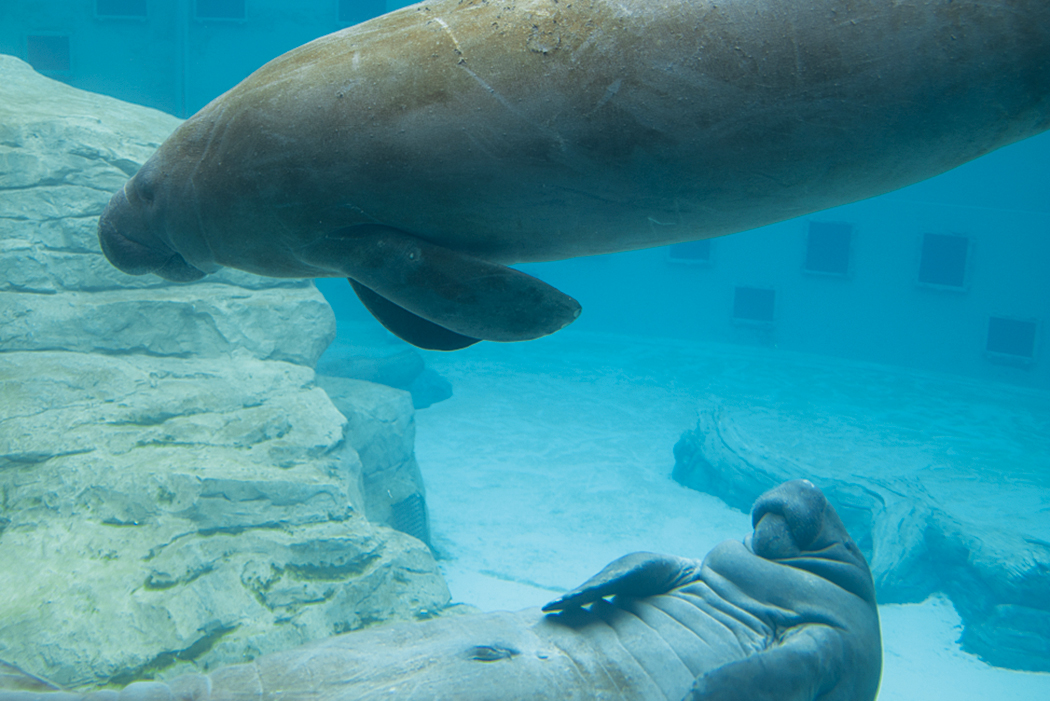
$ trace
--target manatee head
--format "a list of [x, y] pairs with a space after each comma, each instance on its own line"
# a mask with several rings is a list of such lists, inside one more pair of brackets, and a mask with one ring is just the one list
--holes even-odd
[[874, 588], [869, 568], [861, 552], [846, 530], [840, 518], [819, 489], [807, 480], [792, 480], [767, 491], [756, 500], [752, 512], [753, 532], [744, 543], [754, 554], [769, 560], [812, 572], [871, 603], [875, 602]]
[[171, 281], [186, 282], [200, 279], [205, 273], [187, 262], [167, 241], [166, 231], [159, 223], [163, 221], [162, 212], [165, 202], [161, 195], [162, 185], [160, 181], [163, 171], [155, 154], [112, 198], [99, 219], [99, 240], [103, 253], [112, 264], [123, 272], [133, 275], [152, 273]]

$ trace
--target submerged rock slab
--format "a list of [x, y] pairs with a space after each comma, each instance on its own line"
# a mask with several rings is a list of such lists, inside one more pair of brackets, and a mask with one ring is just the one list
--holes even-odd
[[85, 689], [229, 664], [384, 620], [429, 617], [446, 606], [450, 594], [423, 542], [366, 520], [365, 474], [386, 475], [398, 465], [413, 467], [410, 403], [392, 402], [362, 383], [345, 399], [359, 414], [352, 427], [315, 380], [312, 366], [335, 334], [334, 315], [310, 281], [268, 279], [226, 270], [195, 284], [173, 284], [151, 275], [131, 278], [110, 265], [97, 246], [97, 217], [111, 196], [179, 122], [168, 115], [77, 90], [38, 75], [19, 60], [0, 55], [0, 658], [69, 688]]
[[[315, 290], [279, 288], [240, 291], [228, 285], [201, 282], [189, 286], [125, 290], [70, 291], [54, 295], [6, 293], [0, 315], [0, 351], [47, 349], [110, 353], [143, 353], [157, 356], [194, 357], [228, 356], [242, 350], [254, 357], [312, 365], [321, 354], [328, 340], [331, 310]], [[321, 333], [303, 333], [303, 329], [318, 329]]]
[[434, 572], [430, 553], [413, 538], [357, 518], [341, 523], [329, 522], [207, 534], [190, 531], [158, 547], [149, 528], [135, 535], [96, 523], [52, 522], [6, 529], [1, 557], [17, 557], [18, 571], [5, 575], [1, 655], [67, 688], [87, 688], [148, 678], [169, 678], [189, 669], [208, 670], [386, 620], [434, 616], [449, 598], [439, 577], [431, 576], [429, 588], [419, 586], [423, 574]]
[[[1045, 469], [1050, 427], [1044, 425], [1046, 397], [1014, 388], [910, 376], [858, 377], [842, 381], [840, 390], [859, 390], [849, 398], [836, 395], [831, 371], [820, 382], [792, 388], [797, 392], [789, 399], [784, 372], [771, 396], [745, 406], [705, 401], [696, 429], [686, 432], [675, 446], [674, 479], [688, 487], [716, 495], [743, 510], [764, 490], [789, 478], [808, 477], [825, 492], [870, 562], [881, 603], [919, 602], [936, 591], [947, 593], [964, 621], [962, 646], [996, 666], [1050, 672], [1050, 519], [1046, 518], [1050, 487]], [[970, 415], [958, 414], [948, 408], [962, 395]]]
[[450, 598], [429, 551], [417, 541], [363, 519], [359, 455], [343, 440], [344, 419], [304, 366], [245, 358], [233, 366], [227, 361], [40, 351], [0, 354], [0, 394], [5, 400], [0, 449], [0, 487], [4, 496], [0, 562], [19, 564], [0, 573], [0, 657], [68, 687], [126, 682], [145, 676], [174, 674], [188, 663], [207, 669], [359, 627], [379, 620], [411, 618], [439, 610]]
[[328, 394], [337, 408], [347, 419], [346, 438], [363, 461], [362, 480], [367, 516], [374, 522], [383, 523], [415, 537], [430, 546], [429, 518], [426, 506], [424, 484], [414, 453], [415, 425], [413, 417], [411, 396], [408, 392], [366, 381], [318, 375], [317, 382]]
[[[398, 339], [390, 343], [390, 337], [377, 337], [374, 332], [364, 331], [375, 327], [358, 325], [354, 330], [363, 338], [352, 342], [337, 338], [327, 349], [317, 363], [317, 371], [323, 375], [367, 381], [410, 392], [414, 409], [423, 409], [452, 396], [452, 385], [432, 369], [426, 367], [423, 358], [417, 351]], [[348, 323], [348, 328], [355, 325]]]

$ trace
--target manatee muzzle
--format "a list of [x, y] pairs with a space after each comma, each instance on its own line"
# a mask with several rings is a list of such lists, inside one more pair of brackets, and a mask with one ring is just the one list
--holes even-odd
[[839, 517], [819, 489], [807, 480], [793, 480], [766, 492], [756, 500], [752, 511], [753, 533], [747, 538], [747, 545], [755, 555], [812, 573], [870, 602], [875, 602], [875, 595], [869, 568], [859, 549], [850, 537]]
[[[101, 249], [108, 260], [121, 271], [133, 275], [152, 273], [170, 281], [185, 282], [197, 280], [203, 277], [205, 273], [187, 263], [181, 255], [155, 238], [149, 231], [139, 209], [129, 202], [124, 187], [113, 196], [99, 219], [99, 238]], [[141, 243], [140, 238], [150, 239], [149, 243]]]
[[821, 533], [827, 504], [823, 494], [808, 480], [793, 480], [766, 492], [757, 499], [753, 507], [752, 520], [754, 531], [752, 538], [752, 548], [755, 553], [770, 560], [796, 556], [802, 551], [810, 550]]

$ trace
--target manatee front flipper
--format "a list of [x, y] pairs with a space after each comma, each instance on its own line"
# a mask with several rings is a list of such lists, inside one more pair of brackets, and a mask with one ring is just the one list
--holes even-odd
[[[579, 315], [580, 306], [574, 299], [522, 272], [439, 246], [402, 231], [379, 225], [359, 225], [334, 232], [299, 250], [296, 255], [302, 262], [346, 276], [392, 305], [386, 306], [361, 297], [387, 328], [411, 343], [414, 337], [424, 343], [462, 347], [474, 339], [509, 342], [534, 339], [555, 332], [570, 323]], [[443, 338], [432, 329], [411, 318], [416, 317], [447, 330], [456, 335]]]
[[645, 552], [635, 552], [619, 558], [608, 565], [582, 585], [542, 607], [542, 611], [560, 611], [589, 604], [607, 596], [620, 595], [634, 597], [643, 597], [663, 594], [695, 579], [700, 571], [700, 562], [682, 558]]
[[863, 664], [863, 660], [853, 659], [850, 654], [851, 646], [843, 640], [844, 631], [825, 625], [808, 625], [797, 631], [788, 633], [780, 644], [717, 668], [700, 676], [683, 701], [818, 701], [868, 701], [875, 699], [879, 680], [876, 674], [873, 686], [869, 677], [856, 674], [854, 669]]
[[480, 339], [468, 337], [431, 322], [399, 306], [352, 279], [347, 278], [360, 300], [372, 315], [389, 331], [403, 340], [417, 347], [429, 350], [451, 351], [461, 349], [477, 343]]

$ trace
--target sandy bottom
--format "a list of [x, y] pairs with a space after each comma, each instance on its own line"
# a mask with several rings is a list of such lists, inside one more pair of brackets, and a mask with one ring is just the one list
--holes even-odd
[[[695, 427], [698, 397], [755, 390], [747, 385], [747, 371], [720, 372], [740, 357], [759, 363], [764, 352], [726, 347], [646, 342], [569, 330], [529, 344], [483, 344], [452, 354], [427, 354], [428, 364], [453, 382], [453, 398], [417, 413], [416, 453], [426, 481], [433, 536], [454, 600], [489, 610], [537, 606], [585, 580], [614, 558], [631, 551], [646, 550], [699, 558], [724, 538], [742, 538], [750, 529], [749, 517], [713, 497], [687, 489], [671, 480], [672, 447], [684, 430]], [[1014, 672], [990, 666], [959, 649], [960, 620], [949, 600], [935, 597], [921, 604], [881, 606], [885, 659], [881, 700], [1050, 699], [1050, 675]]]

